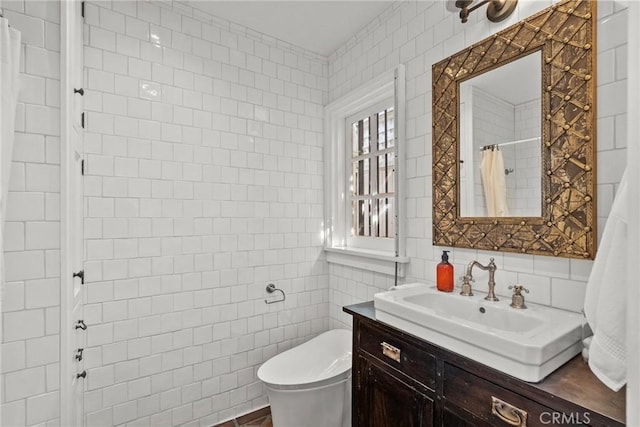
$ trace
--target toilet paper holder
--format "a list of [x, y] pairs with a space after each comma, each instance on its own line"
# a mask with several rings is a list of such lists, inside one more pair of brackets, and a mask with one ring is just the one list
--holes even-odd
[[271, 304], [279, 302], [285, 301], [286, 297], [284, 292], [283, 290], [276, 287], [275, 284], [271, 283], [266, 286], [266, 290], [268, 293], [279, 292], [283, 295], [281, 299], [273, 300], [270, 301], [266, 299], [264, 300], [266, 304]]

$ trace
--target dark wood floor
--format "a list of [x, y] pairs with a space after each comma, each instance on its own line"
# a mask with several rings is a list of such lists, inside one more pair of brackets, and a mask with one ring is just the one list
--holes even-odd
[[215, 427], [273, 427], [271, 416], [270, 407], [266, 407], [245, 415], [229, 421], [216, 425]]
[[272, 421], [271, 419], [271, 415], [267, 415], [267, 416], [251, 421], [248, 422], [244, 424], [239, 424], [239, 426], [237, 427], [273, 427]]

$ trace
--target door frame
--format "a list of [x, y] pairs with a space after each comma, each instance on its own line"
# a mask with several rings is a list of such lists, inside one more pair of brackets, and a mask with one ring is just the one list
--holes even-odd
[[70, 53], [74, 47], [73, 33], [72, 29], [78, 20], [83, 19], [75, 12], [74, 3], [81, 0], [62, 0], [60, 4], [60, 121], [60, 281], [61, 290], [60, 301], [60, 425], [64, 426], [71, 425], [74, 418], [73, 405], [74, 393], [71, 380], [75, 374], [76, 368], [71, 357], [70, 344], [73, 331], [72, 326], [74, 321], [72, 317], [74, 282], [73, 274], [74, 268], [73, 261], [70, 256], [70, 250], [72, 243], [71, 237], [76, 227], [83, 227], [82, 223], [71, 223], [70, 215], [76, 190], [73, 184], [72, 174], [77, 173], [69, 160], [74, 149], [70, 137], [73, 131], [74, 100], [72, 67], [74, 66]]

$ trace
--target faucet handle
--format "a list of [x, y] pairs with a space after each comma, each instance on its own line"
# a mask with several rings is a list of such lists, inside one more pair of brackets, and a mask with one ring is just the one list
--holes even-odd
[[471, 282], [475, 282], [475, 280], [472, 276], [468, 275], [465, 275], [459, 278], [462, 280], [462, 288], [460, 294], [460, 295], [467, 296], [473, 296]]
[[529, 290], [522, 285], [511, 285], [507, 288], [510, 290], [513, 289], [515, 295], [521, 295], [521, 292], [524, 291], [529, 294]]
[[524, 296], [522, 293], [522, 291], [529, 293], [529, 290], [522, 285], [511, 285], [507, 288], [510, 290], [513, 289], [514, 292], [512, 296], [512, 302], [510, 305], [511, 307], [519, 309], [526, 309], [525, 300]]

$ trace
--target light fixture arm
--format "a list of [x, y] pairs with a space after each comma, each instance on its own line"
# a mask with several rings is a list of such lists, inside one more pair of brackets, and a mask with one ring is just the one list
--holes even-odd
[[461, 9], [459, 15], [462, 23], [466, 23], [471, 12], [488, 3], [487, 12], [487, 18], [492, 22], [499, 22], [507, 18], [514, 11], [517, 4], [517, 0], [484, 0], [477, 4], [469, 8], [469, 7], [473, 2], [473, 0], [456, 0], [455, 6]]
[[484, 0], [471, 8], [467, 7], [473, 2], [466, 0], [459, 0], [455, 2], [457, 7], [461, 8], [459, 15], [462, 23], [466, 23], [470, 14], [475, 10], [480, 7], [489, 2], [491, 0]]

